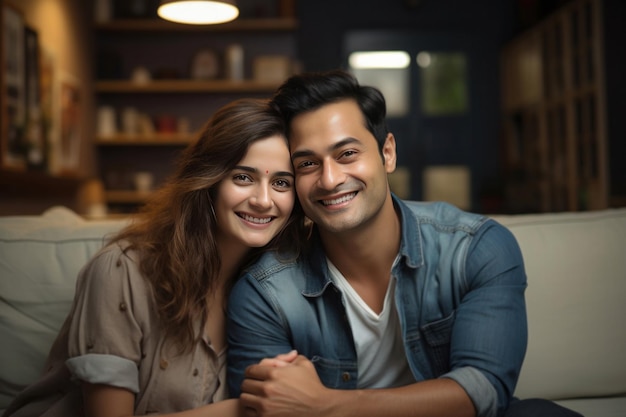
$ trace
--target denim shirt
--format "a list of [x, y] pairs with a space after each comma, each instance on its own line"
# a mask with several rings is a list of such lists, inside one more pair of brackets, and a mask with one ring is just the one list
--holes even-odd
[[[524, 296], [526, 279], [521, 252], [515, 239], [508, 229], [487, 217], [462, 211], [446, 203], [428, 203], [401, 201], [394, 196], [394, 205], [401, 221], [400, 261], [392, 268], [391, 275], [396, 278], [395, 301], [400, 321], [407, 360], [416, 381], [443, 377], [453, 379], [463, 387], [473, 402], [478, 416], [502, 416], [512, 396], [526, 350], [527, 326]], [[246, 366], [294, 349], [312, 361], [323, 384], [335, 389], [355, 389], [358, 377], [356, 350], [340, 290], [332, 283], [322, 245], [317, 240], [308, 254], [298, 260], [286, 260], [273, 253], [268, 253], [246, 271], [233, 288], [228, 305], [228, 362], [230, 394], [238, 397]]]

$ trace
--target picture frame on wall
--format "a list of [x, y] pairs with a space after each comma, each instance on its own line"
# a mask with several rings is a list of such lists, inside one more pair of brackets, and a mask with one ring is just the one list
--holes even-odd
[[25, 91], [25, 30], [24, 17], [20, 11], [9, 5], [4, 5], [2, 9], [3, 53], [2, 59], [3, 83], [1, 90], [2, 94], [2, 132], [0, 146], [0, 166], [6, 168], [26, 169], [26, 147], [23, 140], [23, 133], [26, 110]]
[[82, 100], [79, 80], [75, 77], [68, 74], [62, 74], [59, 87], [58, 108], [60, 113], [59, 124], [60, 125], [58, 142], [54, 145], [56, 153], [55, 158], [58, 162], [58, 174], [63, 175], [75, 175], [79, 169], [81, 136], [82, 136], [81, 127], [81, 104]]
[[42, 170], [47, 168], [47, 147], [43, 122], [41, 104], [41, 58], [38, 34], [35, 30], [25, 25], [24, 37], [25, 51], [25, 87], [24, 91], [25, 103], [25, 118], [24, 131], [25, 155], [28, 168]]

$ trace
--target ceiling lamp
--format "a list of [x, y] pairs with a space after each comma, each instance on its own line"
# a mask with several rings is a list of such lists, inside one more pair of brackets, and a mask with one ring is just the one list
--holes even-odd
[[192, 24], [217, 24], [232, 21], [238, 17], [239, 11], [234, 0], [161, 0], [157, 13], [163, 19], [179, 23]]

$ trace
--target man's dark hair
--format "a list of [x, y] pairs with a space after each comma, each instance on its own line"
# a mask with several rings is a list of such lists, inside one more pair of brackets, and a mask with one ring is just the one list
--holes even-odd
[[334, 70], [326, 72], [312, 72], [295, 75], [286, 80], [283, 85], [278, 88], [271, 101], [272, 105], [276, 107], [283, 117], [289, 132], [293, 118], [302, 113], [314, 110], [324, 105], [347, 99], [352, 99], [356, 101], [364, 117], [367, 129], [372, 133], [378, 143], [379, 151], [381, 151], [388, 132], [385, 118], [386, 114], [386, 106], [384, 97], [378, 89], [370, 86], [361, 86], [355, 77], [343, 70]]

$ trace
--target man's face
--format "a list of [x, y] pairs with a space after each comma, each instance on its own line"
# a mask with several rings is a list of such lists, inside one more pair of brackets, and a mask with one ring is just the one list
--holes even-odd
[[364, 118], [356, 102], [352, 100], [343, 100], [297, 116], [292, 121], [289, 141], [291, 154], [296, 176], [296, 190], [306, 215], [319, 226], [321, 232], [327, 231], [334, 233], [354, 231], [367, 226], [380, 210], [389, 194], [387, 175], [395, 169], [396, 158], [394, 137], [389, 133], [383, 148], [384, 162], [381, 157], [376, 140], [366, 127]]

